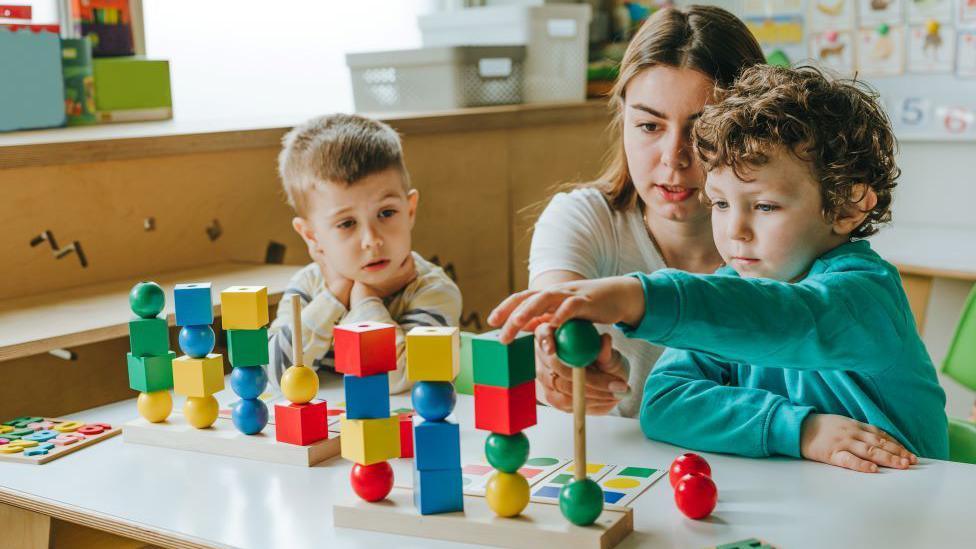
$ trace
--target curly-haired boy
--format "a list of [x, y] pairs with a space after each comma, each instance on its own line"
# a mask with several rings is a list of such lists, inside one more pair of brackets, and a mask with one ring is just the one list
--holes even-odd
[[697, 151], [708, 172], [704, 193], [712, 208], [713, 236], [726, 265], [713, 275], [696, 275], [674, 270], [571, 283], [542, 292], [518, 293], [498, 307], [489, 320], [496, 324], [508, 317], [501, 339], [505, 340], [521, 327], [544, 320], [556, 325], [575, 316], [603, 323], [616, 322], [629, 334], [668, 347], [646, 382], [639, 423], [648, 437], [695, 449], [753, 456], [785, 455], [806, 458], [866, 472], [878, 471], [878, 466], [906, 469], [920, 456], [945, 459], [948, 454], [945, 396], [915, 325], [897, 270], [875, 253], [864, 239], [890, 218], [891, 193], [899, 173], [894, 161], [895, 142], [889, 122], [873, 95], [855, 83], [829, 80], [816, 70], [758, 66], [745, 71], [719, 102], [705, 108], [693, 131]]

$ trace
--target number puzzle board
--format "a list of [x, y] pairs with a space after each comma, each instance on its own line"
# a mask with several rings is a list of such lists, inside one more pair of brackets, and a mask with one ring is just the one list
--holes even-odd
[[[3, 423], [0, 427], [0, 442], [0, 458], [0, 462], [4, 461], [37, 464], [44, 464], [119, 434], [122, 429], [103, 423], [86, 423], [59, 418], [21, 417]], [[32, 441], [36, 445], [16, 450], [10, 443], [33, 434], [33, 438], [44, 439]]]
[[633, 531], [633, 511], [629, 509], [605, 509], [594, 525], [583, 527], [574, 525], [562, 516], [558, 506], [547, 503], [530, 502], [520, 516], [511, 518], [498, 517], [489, 507], [484, 496], [464, 495], [464, 511], [420, 516], [414, 505], [411, 490], [395, 486], [388, 497], [380, 502], [372, 503], [359, 499], [347, 504], [336, 504], [333, 508], [334, 526], [459, 542], [519, 548], [559, 547], [563, 549], [611, 548], [615, 546]]
[[137, 443], [169, 448], [215, 454], [269, 462], [303, 466], [310, 466], [340, 454], [339, 427], [330, 417], [329, 438], [304, 446], [278, 442], [275, 438], [274, 426], [270, 423], [262, 432], [254, 435], [246, 435], [237, 430], [230, 418], [218, 417], [214, 425], [206, 429], [196, 429], [189, 424], [181, 413], [174, 412], [165, 422], [151, 423], [142, 418], [135, 419], [123, 425], [123, 438], [125, 442]]
[[[640, 466], [624, 466], [607, 464], [589, 463], [587, 467], [587, 476], [600, 484], [604, 492], [605, 505], [628, 506], [655, 482], [663, 476], [666, 471]], [[545, 457], [536, 457], [529, 459], [524, 467], [519, 470], [529, 483], [531, 501], [547, 503], [558, 503], [559, 492], [563, 486], [574, 478], [574, 465], [572, 459]], [[463, 489], [465, 494], [471, 495], [484, 496], [486, 484], [495, 470], [485, 462], [464, 464], [462, 467]]]

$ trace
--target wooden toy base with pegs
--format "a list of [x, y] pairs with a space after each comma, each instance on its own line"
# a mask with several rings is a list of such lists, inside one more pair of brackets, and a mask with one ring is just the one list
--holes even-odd
[[559, 547], [563, 549], [607, 549], [615, 546], [633, 531], [633, 511], [629, 509], [605, 509], [594, 525], [583, 527], [574, 525], [566, 520], [561, 513], [558, 505], [531, 502], [519, 516], [512, 518], [500, 518], [492, 511], [484, 497], [464, 495], [464, 511], [440, 514], [420, 515], [414, 504], [412, 490], [395, 486], [385, 500], [371, 503], [358, 499], [348, 504], [336, 504], [333, 509], [334, 526], [460, 542], [519, 548]]
[[169, 448], [194, 451], [290, 465], [311, 466], [340, 454], [340, 440], [338, 432], [333, 432], [330, 427], [329, 438], [304, 446], [277, 442], [272, 424], [259, 434], [247, 435], [236, 429], [231, 419], [219, 416], [211, 428], [197, 429], [191, 426], [182, 414], [174, 412], [165, 422], [151, 423], [140, 417], [123, 425], [123, 438], [125, 442], [137, 443]]

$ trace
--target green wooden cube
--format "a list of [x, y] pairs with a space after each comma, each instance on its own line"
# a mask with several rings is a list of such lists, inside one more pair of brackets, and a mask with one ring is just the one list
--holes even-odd
[[472, 337], [473, 380], [474, 384], [510, 388], [535, 379], [534, 335], [530, 333], [520, 333], [510, 345], [504, 345], [498, 341], [498, 331], [492, 331]]
[[166, 318], [159, 317], [151, 318], [137, 318], [129, 322], [130, 346], [131, 354], [138, 357], [149, 356], [159, 356], [166, 355], [169, 351], [169, 333]]
[[262, 366], [269, 363], [268, 337], [266, 328], [251, 330], [226, 330], [227, 337], [228, 353], [231, 365], [235, 367]]
[[127, 359], [130, 388], [142, 392], [154, 392], [174, 388], [172, 362], [176, 355], [172, 350], [163, 355], [155, 356], [136, 356], [132, 353], [127, 353]]
[[461, 332], [460, 337], [460, 367], [458, 375], [454, 382], [456, 392], [460, 394], [473, 395], [473, 364], [472, 339], [476, 334], [469, 332]]

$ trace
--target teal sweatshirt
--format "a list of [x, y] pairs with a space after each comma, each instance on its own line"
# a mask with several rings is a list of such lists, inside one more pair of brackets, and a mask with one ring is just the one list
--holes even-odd
[[712, 275], [697, 275], [669, 269], [650, 274], [634, 273], [643, 285], [647, 312], [638, 326], [617, 325], [626, 333], [669, 348], [658, 361], [645, 386], [639, 425], [647, 437], [694, 449], [759, 457], [779, 454], [800, 457], [801, 425], [809, 413], [838, 414], [882, 428], [918, 456], [943, 459], [948, 457], [947, 423], [944, 393], [918, 333], [896, 268], [879, 257], [864, 240], [840, 245], [817, 259], [804, 279], [794, 283], [742, 278], [726, 266]]

